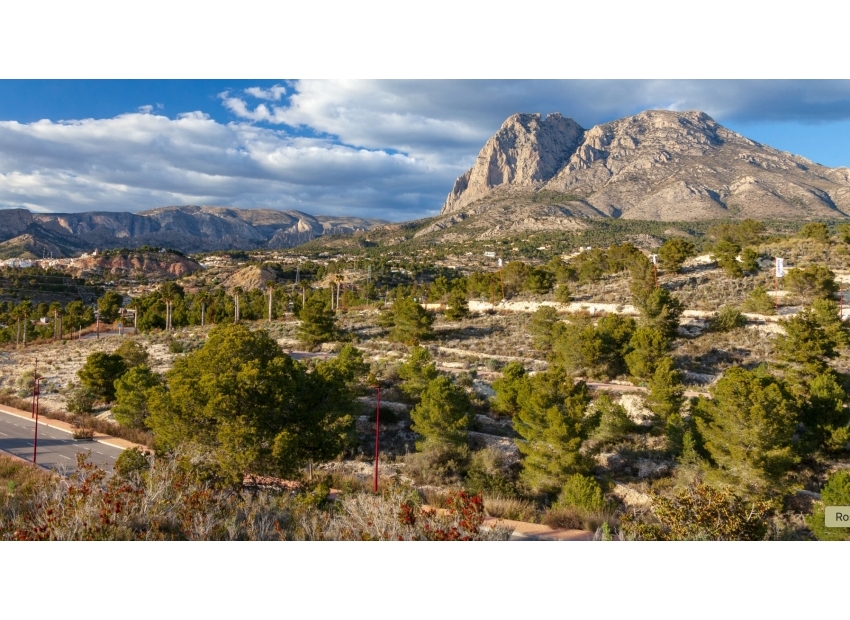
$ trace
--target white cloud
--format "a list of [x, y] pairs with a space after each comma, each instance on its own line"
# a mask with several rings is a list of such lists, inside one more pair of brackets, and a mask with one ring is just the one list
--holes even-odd
[[282, 97], [286, 94], [286, 88], [280, 85], [275, 85], [270, 88], [266, 89], [259, 87], [252, 87], [244, 89], [244, 92], [249, 95], [256, 98], [272, 101], [280, 101]]
[[[34, 123], [0, 122], [0, 207], [24, 206], [38, 211], [135, 210], [171, 204], [213, 204], [252, 207], [264, 206], [301, 209], [313, 213], [349, 213], [353, 215], [413, 217], [430, 208], [438, 208], [434, 199], [451, 180], [454, 170], [436, 170], [406, 155], [345, 146], [320, 138], [294, 137], [283, 131], [240, 123], [220, 124], [201, 112], [187, 113], [173, 119], [147, 112], [128, 114], [109, 119]], [[402, 188], [408, 188], [419, 200], [396, 199]]]

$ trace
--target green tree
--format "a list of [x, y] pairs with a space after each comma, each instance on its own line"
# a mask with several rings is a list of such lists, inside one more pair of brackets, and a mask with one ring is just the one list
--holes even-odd
[[433, 327], [434, 315], [427, 311], [410, 296], [395, 300], [393, 307], [393, 322], [394, 326], [389, 335], [390, 340], [410, 345], [414, 345], [431, 337], [433, 333]]
[[850, 440], [850, 411], [847, 407], [847, 392], [838, 374], [831, 369], [827, 368], [813, 377], [805, 376], [795, 376], [792, 380], [796, 379], [799, 383], [791, 388], [797, 392], [800, 406], [800, 418], [804, 427], [800, 443], [801, 449], [806, 452], [824, 451], [828, 453], [837, 453], [846, 451]]
[[570, 303], [572, 300], [572, 292], [569, 287], [565, 284], [559, 284], [555, 290], [555, 301], [562, 303]]
[[784, 278], [784, 287], [799, 295], [809, 302], [819, 298], [828, 298], [837, 293], [839, 288], [835, 280], [835, 274], [826, 266], [814, 264], [801, 269], [799, 268], [789, 269]]
[[829, 231], [826, 225], [820, 222], [811, 222], [804, 225], [800, 230], [799, 235], [801, 238], [808, 239], [824, 244], [829, 243]]
[[743, 307], [744, 311], [758, 314], [771, 315], [775, 314], [775, 302], [768, 294], [764, 287], [759, 285], [755, 287], [748, 297], [744, 302]]
[[648, 379], [654, 375], [658, 364], [666, 355], [668, 347], [668, 340], [660, 330], [645, 325], [637, 328], [630, 341], [631, 352], [624, 357], [631, 375], [640, 379]]
[[684, 309], [680, 301], [666, 289], [660, 287], [653, 290], [638, 307], [641, 313], [643, 325], [658, 329], [667, 339], [674, 339], [677, 333], [680, 317]]
[[752, 274], [756, 273], [761, 269], [758, 261], [759, 255], [756, 251], [750, 248], [744, 248], [741, 254], [741, 267], [744, 271]]
[[307, 461], [332, 458], [349, 445], [352, 438], [354, 419], [351, 413], [357, 406], [347, 381], [346, 372], [334, 359], [316, 364], [313, 373], [284, 353], [264, 329], [253, 332], [242, 324], [215, 326], [202, 348], [176, 360], [172, 369], [166, 373], [166, 386], [154, 389], [150, 395], [148, 425], [154, 433], [158, 449], [168, 451], [184, 443], [199, 445], [213, 457], [218, 480], [238, 486], [246, 473], [284, 477], [296, 476]]
[[850, 528], [830, 528], [825, 526], [825, 506], [850, 506], [850, 470], [843, 469], [833, 473], [823, 488], [821, 494], [821, 501], [814, 510], [812, 515], [807, 519], [807, 523], [818, 540], [837, 541], [843, 541], [850, 540]]
[[647, 402], [651, 410], [665, 422], [672, 416], [678, 413], [684, 401], [684, 388], [681, 382], [681, 375], [674, 367], [673, 359], [666, 355], [657, 363], [655, 371], [649, 381], [649, 393]]
[[713, 258], [722, 269], [731, 277], [739, 278], [743, 276], [743, 269], [737, 258], [741, 251], [741, 246], [730, 241], [724, 240], [716, 244], [712, 253]]
[[656, 280], [654, 267], [651, 261], [647, 257], [642, 254], [635, 254], [629, 264], [630, 282], [630, 290], [634, 305], [639, 308], [643, 307], [646, 303], [649, 296], [656, 288], [655, 283]]
[[524, 263], [520, 261], [512, 261], [506, 265], [502, 271], [502, 282], [504, 283], [505, 295], [509, 298], [523, 290], [525, 287], [526, 280], [530, 272], [530, 268]]
[[148, 401], [151, 390], [161, 384], [161, 377], [144, 365], [140, 365], [131, 368], [122, 376], [115, 380], [116, 403], [112, 409], [115, 420], [121, 425], [140, 429], [145, 427], [145, 421], [149, 414]]
[[107, 291], [97, 302], [100, 320], [106, 323], [112, 323], [117, 320], [123, 301], [123, 296], [115, 291]]
[[453, 321], [459, 321], [469, 316], [469, 310], [466, 292], [462, 287], [454, 287], [449, 295], [448, 306], [445, 312], [446, 319]]
[[312, 295], [307, 299], [299, 317], [301, 321], [297, 330], [297, 338], [311, 347], [334, 339], [337, 333], [336, 318], [334, 313], [323, 298], [318, 295]]
[[592, 429], [592, 438], [603, 444], [614, 444], [619, 442], [636, 429], [636, 425], [629, 417], [624, 408], [619, 404], [613, 402], [609, 395], [602, 393], [593, 401], [593, 414], [590, 418], [588, 426]]
[[837, 305], [827, 300], [822, 300], [811, 308], [804, 310], [789, 318], [782, 321], [785, 332], [776, 338], [776, 348], [784, 361], [800, 365], [809, 373], [816, 374], [825, 368], [827, 360], [837, 357], [840, 349], [846, 346], [848, 337], [846, 329], [837, 315]]
[[770, 375], [762, 368], [751, 371], [736, 367], [727, 369], [712, 391], [712, 399], [700, 398], [696, 410], [696, 424], [705, 449], [712, 461], [704, 467], [708, 477], [733, 488], [746, 496], [775, 497], [784, 489], [787, 473], [799, 461], [794, 452], [792, 441], [799, 419], [799, 411], [794, 398], [782, 381]]
[[658, 251], [658, 255], [662, 266], [669, 271], [678, 272], [686, 260], [691, 257], [696, 256], [696, 251], [693, 243], [679, 237], [673, 237], [664, 242]]
[[850, 223], [843, 223], [838, 226], [838, 232], [840, 240], [844, 243], [850, 243]]
[[522, 463], [521, 480], [534, 492], [556, 493], [571, 474], [587, 472], [589, 465], [588, 460], [578, 452], [586, 431], [584, 417], [590, 399], [585, 382], [574, 383], [563, 369], [551, 368], [530, 378], [522, 386], [518, 397], [519, 411], [513, 419], [515, 430], [523, 441], [518, 441], [517, 446], [523, 457]]
[[540, 267], [536, 267], [531, 269], [525, 280], [524, 289], [533, 294], [542, 295], [550, 292], [555, 284], [555, 276], [550, 272]]
[[149, 357], [147, 350], [138, 342], [131, 340], [126, 340], [115, 350], [115, 354], [121, 356], [124, 361], [128, 369], [147, 364]]
[[406, 362], [399, 366], [398, 375], [403, 381], [401, 388], [404, 392], [416, 400], [427, 387], [439, 374], [428, 350], [423, 347], [415, 346], [411, 348], [409, 356]]
[[127, 371], [127, 367], [121, 355], [96, 352], [88, 356], [85, 364], [77, 373], [82, 385], [90, 389], [96, 397], [106, 402], [113, 402], [115, 398], [115, 381]]
[[456, 445], [465, 445], [472, 414], [472, 408], [467, 394], [461, 387], [457, 386], [446, 376], [439, 376], [432, 380], [421, 394], [421, 401], [411, 412], [412, 430], [423, 436], [423, 440], [416, 443], [418, 450], [426, 450], [433, 445], [451, 444]]
[[531, 316], [528, 330], [532, 337], [534, 346], [537, 350], [544, 351], [548, 351], [552, 349], [553, 337], [552, 333], [554, 324], [558, 321], [557, 312], [554, 307], [545, 305], [539, 307]]
[[494, 381], [492, 385], [495, 395], [491, 401], [493, 409], [500, 413], [508, 415], [515, 415], [519, 408], [517, 399], [522, 387], [527, 380], [527, 376], [525, 368], [518, 362], [509, 362], [502, 370], [502, 377]]

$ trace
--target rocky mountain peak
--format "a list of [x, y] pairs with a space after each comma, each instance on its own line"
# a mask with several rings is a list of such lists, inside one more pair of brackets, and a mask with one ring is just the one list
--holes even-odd
[[701, 111], [650, 110], [583, 130], [575, 121], [553, 114], [541, 120], [540, 115], [514, 114], [483, 147], [474, 166], [458, 179], [443, 208], [442, 214], [481, 214], [492, 201], [509, 193], [513, 201], [555, 206], [582, 217], [621, 217], [635, 219], [688, 220], [735, 216], [814, 219], [839, 218], [850, 216], [850, 178], [845, 169], [830, 169], [807, 160], [748, 139], [728, 129]]
[[550, 178], [567, 162], [584, 134], [584, 129], [573, 120], [556, 113], [543, 117], [539, 114], [514, 114], [507, 119], [496, 134], [489, 139], [479, 154], [475, 165], [465, 174], [457, 179], [444, 208], [444, 212], [456, 211], [496, 186], [537, 187]]

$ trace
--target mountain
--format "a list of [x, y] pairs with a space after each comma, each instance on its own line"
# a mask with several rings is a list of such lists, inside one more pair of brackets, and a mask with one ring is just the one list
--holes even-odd
[[767, 219], [842, 219], [850, 216], [850, 169], [833, 169], [759, 143], [728, 130], [700, 111], [678, 112], [653, 110], [586, 129], [562, 115], [516, 114], [508, 118], [496, 134], [486, 142], [472, 168], [458, 178], [441, 211], [442, 217], [419, 234], [443, 230], [473, 217], [465, 226], [485, 236], [496, 227], [528, 230], [581, 227], [582, 218], [607, 218], [680, 221], [733, 217]]
[[24, 209], [0, 210], [0, 256], [41, 256], [46, 253], [56, 256], [67, 256], [96, 248], [139, 247], [145, 245], [174, 248], [186, 252], [197, 252], [234, 249], [249, 250], [262, 248], [275, 249], [292, 247], [324, 235], [350, 234], [357, 231], [364, 231], [386, 223], [381, 220], [331, 216], [313, 216], [301, 212], [200, 206], [162, 207], [138, 213], [112, 212], [90, 212], [70, 214], [34, 214]]

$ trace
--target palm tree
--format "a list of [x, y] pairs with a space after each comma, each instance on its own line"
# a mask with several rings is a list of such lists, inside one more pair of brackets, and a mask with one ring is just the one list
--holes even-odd
[[50, 304], [48, 311], [53, 314], [54, 320], [54, 335], [53, 337], [56, 341], [59, 330], [58, 327], [58, 317], [61, 310], [61, 304], [58, 302], [54, 302]]
[[178, 294], [177, 286], [172, 282], [164, 282], [160, 288], [160, 293], [162, 298], [166, 305], [166, 331], [171, 331], [172, 327], [172, 316], [173, 300]]
[[341, 273], [336, 275], [337, 287], [337, 292], [336, 307], [337, 311], [339, 310], [340, 298], [340, 293], [342, 282], [344, 281], [344, 277]]
[[24, 348], [26, 347], [27, 325], [27, 321], [28, 317], [33, 311], [33, 307], [30, 301], [25, 299], [18, 305], [23, 321], [23, 344]]
[[272, 312], [273, 294], [275, 286], [275, 282], [273, 281], [266, 282], [266, 287], [268, 291], [269, 298], [268, 309], [268, 322], [271, 323], [272, 321]]
[[201, 305], [201, 326], [203, 327], [205, 324], [205, 309], [206, 305], [210, 300], [210, 296], [209, 292], [205, 289], [201, 289], [196, 295], [196, 299]]
[[19, 306], [16, 306], [11, 309], [9, 313], [11, 318], [14, 318], [16, 321], [16, 348], [20, 343], [20, 326], [21, 312]]
[[240, 317], [240, 306], [239, 304], [240, 296], [243, 292], [242, 287], [237, 287], [234, 289], [235, 303], [235, 322], [239, 323]]

